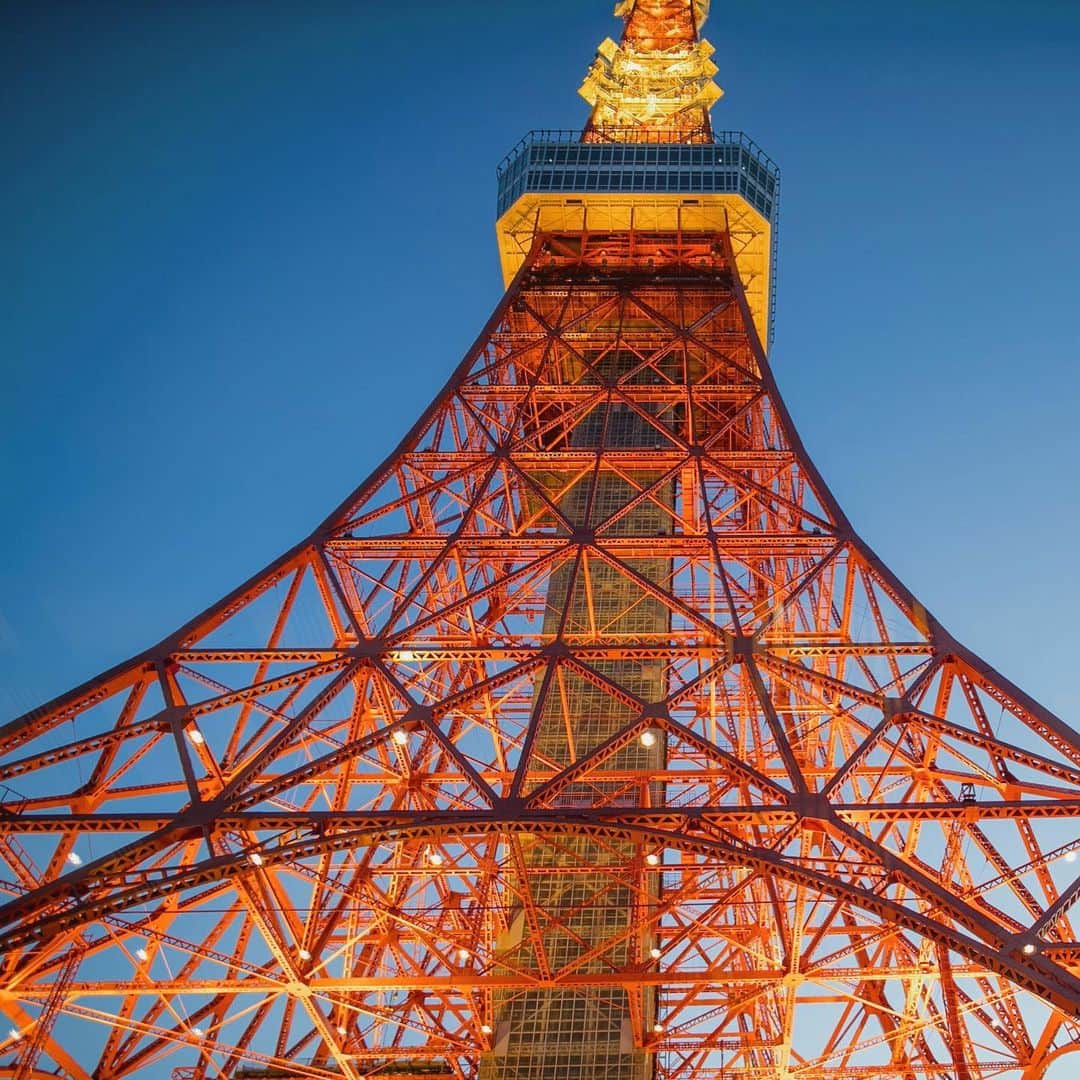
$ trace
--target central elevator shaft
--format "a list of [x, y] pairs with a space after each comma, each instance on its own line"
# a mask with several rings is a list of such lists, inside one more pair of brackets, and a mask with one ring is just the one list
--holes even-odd
[[[514, 886], [528, 901], [515, 905], [502, 955], [508, 967], [552, 974], [569, 971], [579, 974], [657, 968], [657, 942], [652, 917], [661, 878], [639, 846], [579, 838], [535, 839], [521, 849], [522, 876]], [[537, 989], [497, 995], [495, 1042], [481, 1069], [482, 1080], [558, 1080], [599, 1077], [615, 1080], [648, 1080], [654, 1069], [653, 1056], [640, 1045], [641, 1030], [651, 1031], [656, 1018], [656, 989], [646, 986], [633, 1002], [625, 989]], [[677, 422], [677, 414], [661, 406], [606, 400], [569, 427], [543, 435], [540, 449], [593, 452], [596, 464], [577, 480], [550, 471], [530, 477], [549, 491], [567, 525], [587, 536], [595, 530], [609, 537], [655, 537], [670, 534], [677, 485], [664, 481], [662, 467], [617, 472], [607, 454], [663, 450], [669, 443], [662, 430]], [[666, 695], [666, 669], [662, 659], [596, 659], [589, 665], [597, 680], [573, 667], [558, 668], [535, 683], [539, 722], [531, 749], [532, 773], [553, 776], [591, 753], [640, 717], [641, 707], [612, 693], [612, 686], [645, 705], [662, 701]], [[545, 639], [594, 640], [598, 643], [663, 642], [670, 631], [670, 610], [635, 580], [582, 547], [579, 558], [561, 565], [550, 578], [543, 627]], [[665, 765], [663, 732], [648, 729], [590, 771], [587, 779], [564, 785], [547, 805], [569, 813], [592, 807], [663, 805], [662, 785], [649, 778]], [[579, 388], [677, 378], [676, 365], [664, 376], [626, 343], [633, 338], [632, 320], [622, 299], [576, 346], [577, 358], [566, 353], [540, 373], [542, 380]], [[598, 285], [560, 283], [550, 278], [524, 293], [525, 302], [569, 289], [582, 304], [600, 303], [619, 286], [614, 279]], [[670, 584], [670, 558], [627, 558], [626, 568], [662, 588]], [[539, 920], [540, 934], [524, 934], [527, 919]]]

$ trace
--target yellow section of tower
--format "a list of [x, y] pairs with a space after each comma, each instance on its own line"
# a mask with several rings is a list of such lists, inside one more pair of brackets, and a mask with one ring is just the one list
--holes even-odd
[[608, 38], [602, 42], [579, 92], [593, 107], [584, 135], [586, 141], [638, 142], [645, 137], [653, 141], [703, 143], [712, 140], [708, 112], [723, 93], [712, 77], [718, 72], [712, 60], [713, 46], [698, 35], [709, 5], [703, 0], [627, 0], [617, 5], [614, 13], [625, 20], [620, 45]]
[[631, 46], [621, 47], [609, 38], [602, 42], [579, 93], [594, 109], [592, 123], [597, 126], [619, 128], [627, 132], [627, 141], [634, 141], [632, 132], [639, 127], [667, 130], [680, 127], [680, 119], [694, 112], [706, 113], [724, 93], [712, 79], [718, 69], [711, 59], [714, 49], [706, 40], [687, 42], [662, 51], [642, 51]]
[[611, 232], [729, 232], [741, 281], [757, 332], [763, 344], [768, 340], [772, 246], [770, 223], [738, 194], [624, 193], [525, 192], [497, 221], [496, 226], [504, 283], [510, 283], [529, 251], [537, 233]]

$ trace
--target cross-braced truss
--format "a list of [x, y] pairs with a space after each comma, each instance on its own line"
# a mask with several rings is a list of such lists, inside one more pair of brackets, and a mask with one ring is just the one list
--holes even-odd
[[391, 457], [306, 541], [157, 646], [0, 730], [1, 1007], [12, 1026], [0, 1047], [0, 1075], [129, 1076], [476, 1077], [504, 1052], [523, 1011], [569, 1006], [611, 1012], [623, 1053], [665, 1080], [1041, 1077], [1044, 1063], [1078, 1035], [1080, 949], [1068, 913], [1079, 892], [1080, 741], [1074, 732], [955, 641], [856, 535], [801, 447], [752, 329], [726, 235], [544, 236], [448, 385]]

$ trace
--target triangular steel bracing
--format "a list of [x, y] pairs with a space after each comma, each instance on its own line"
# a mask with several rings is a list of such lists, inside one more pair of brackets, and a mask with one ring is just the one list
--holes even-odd
[[955, 641], [856, 535], [799, 443], [751, 324], [724, 235], [543, 236], [472, 350], [404, 442], [309, 539], [155, 647], [0, 730], [1, 1007], [13, 1030], [0, 1047], [4, 1068], [77, 1077], [339, 1076], [769, 1078], [1028, 1078], [1078, 1031], [1080, 951], [1069, 910], [1079, 894], [1080, 741], [1072, 730]]

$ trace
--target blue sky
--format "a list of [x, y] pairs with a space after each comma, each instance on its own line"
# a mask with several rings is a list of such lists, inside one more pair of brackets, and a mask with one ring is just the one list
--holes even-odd
[[[438, 389], [486, 319], [501, 290], [493, 232], [495, 164], [529, 127], [580, 127], [587, 110], [574, 92], [600, 38], [618, 32], [606, 0], [546, 0], [545, 4], [355, 3], [7, 4], [0, 107], [9, 164], [0, 177], [4, 223], [0, 482], [6, 527], [0, 535], [0, 711], [20, 713], [152, 643], [297, 541], [383, 458]], [[1080, 586], [1077, 570], [1080, 233], [1075, 181], [1080, 172], [1080, 9], [1073, 2], [904, 4], [774, 2], [715, 6], [708, 28], [726, 95], [713, 113], [716, 127], [746, 130], [781, 165], [783, 184], [778, 314], [773, 359], [784, 395], [812, 455], [862, 534], [956, 635], [1075, 725], [1080, 704], [1074, 678]]]

